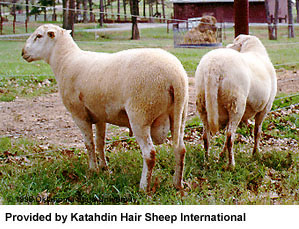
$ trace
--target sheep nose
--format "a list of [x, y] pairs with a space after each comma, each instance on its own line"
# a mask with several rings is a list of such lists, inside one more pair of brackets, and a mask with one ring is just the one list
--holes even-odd
[[24, 56], [24, 47], [22, 50], [22, 56]]

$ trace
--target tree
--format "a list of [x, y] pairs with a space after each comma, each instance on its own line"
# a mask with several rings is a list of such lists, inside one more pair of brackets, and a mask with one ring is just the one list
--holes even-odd
[[86, 23], [88, 22], [87, 15], [87, 9], [88, 11], [87, 2], [89, 0], [83, 0], [83, 11], [84, 9], [83, 16], [83, 22]]
[[126, 11], [127, 13], [126, 8], [126, 4], [127, 6], [126, 0], [123, 0], [124, 13], [125, 17], [125, 22], [127, 19], [127, 18]]
[[93, 5], [92, 0], [88, 0], [89, 4], [90, 18], [90, 22], [94, 22], [95, 20], [93, 12]]
[[53, 6], [54, 2], [54, 0], [39, 0], [38, 3], [40, 6], [41, 7], [33, 6], [31, 11], [30, 12], [31, 15], [36, 14], [34, 15], [40, 14], [43, 10], [44, 14], [44, 21], [47, 21], [47, 8], [45, 7], [49, 6]]
[[296, 0], [296, 7], [297, 17], [296, 22], [299, 23], [299, 0]]
[[278, 0], [275, 0], [275, 4], [274, 21], [274, 25], [273, 27], [272, 21], [270, 15], [269, 0], [265, 0], [265, 5], [266, 15], [268, 27], [268, 32], [269, 40], [277, 40], [277, 29], [278, 13], [278, 9], [279, 5]]
[[288, 37], [290, 38], [294, 38], [294, 25], [293, 20], [292, 5], [292, 0], [288, 0]]
[[99, 4], [100, 12], [100, 25], [102, 28], [104, 21], [104, 4], [103, 0], [100, 0], [100, 6]]
[[68, 12], [67, 10], [68, 0], [62, 0], [63, 12], [63, 28], [65, 29], [67, 28], [68, 20]]
[[131, 11], [132, 19], [132, 35], [131, 39], [134, 40], [139, 40], [140, 38], [138, 26], [137, 21], [137, 17], [139, 14], [138, 0], [130, 0]]
[[71, 34], [74, 38], [74, 28], [75, 12], [75, 0], [69, 0], [69, 5], [68, 18], [68, 22], [65, 29], [70, 30], [72, 30]]
[[120, 0], [117, 0], [117, 20], [120, 21]]
[[25, 2], [26, 4], [26, 8], [25, 6], [26, 10], [26, 19], [28, 23], [29, 21], [29, 0], [26, 0]]

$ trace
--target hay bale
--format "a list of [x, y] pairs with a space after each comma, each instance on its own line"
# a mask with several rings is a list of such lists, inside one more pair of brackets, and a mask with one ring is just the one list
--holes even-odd
[[200, 19], [200, 20], [199, 24], [186, 33], [184, 37], [184, 44], [203, 44], [216, 43], [217, 41], [217, 33], [216, 35], [217, 29], [216, 25], [217, 21], [216, 18], [212, 16], [205, 16]]

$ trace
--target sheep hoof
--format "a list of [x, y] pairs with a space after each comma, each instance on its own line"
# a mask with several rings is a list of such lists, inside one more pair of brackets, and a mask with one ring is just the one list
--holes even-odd
[[226, 166], [226, 170], [229, 171], [233, 171], [235, 169], [235, 165], [233, 164], [229, 164]]
[[259, 160], [261, 157], [261, 155], [259, 151], [258, 150], [254, 150], [252, 154], [252, 158], [255, 160]]
[[183, 186], [181, 182], [179, 183], [174, 183], [174, 187], [179, 191], [183, 189]]
[[107, 171], [109, 169], [107, 165], [100, 165], [99, 168], [99, 170], [103, 171]]

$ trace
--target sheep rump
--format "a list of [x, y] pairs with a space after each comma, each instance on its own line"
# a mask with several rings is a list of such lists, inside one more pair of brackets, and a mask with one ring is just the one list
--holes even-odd
[[134, 49], [121, 51], [113, 54], [84, 51], [77, 46], [67, 31], [57, 26], [51, 25], [42, 25], [28, 39], [22, 51], [23, 58], [29, 62], [41, 59], [49, 63], [58, 83], [59, 91], [65, 107], [69, 110], [75, 122], [80, 129], [84, 137], [85, 143], [89, 156], [89, 168], [98, 171], [98, 167], [92, 130], [92, 124], [96, 125], [96, 148], [99, 153], [100, 161], [100, 167], [107, 167], [104, 151], [104, 144], [106, 123], [109, 123], [130, 128], [140, 146], [143, 157], [143, 168], [140, 186], [141, 190], [149, 190], [152, 171], [155, 163], [155, 156], [156, 152], [153, 143], [160, 144], [164, 142], [170, 129], [172, 134], [176, 161], [176, 166], [174, 178], [174, 183], [177, 188], [181, 187], [185, 150], [183, 139], [184, 128], [187, 111], [188, 95], [188, 82], [187, 75], [179, 60], [168, 52], [160, 49]]
[[225, 48], [214, 50], [206, 54], [201, 60], [197, 68], [195, 75], [197, 102], [197, 108], [204, 125], [204, 132], [203, 137], [206, 154], [206, 158], [208, 157], [210, 133], [214, 134], [220, 129], [226, 128], [226, 141], [221, 155], [222, 157], [227, 150], [229, 155], [228, 167], [234, 167], [235, 164], [233, 150], [234, 138], [236, 129], [241, 121], [246, 121], [250, 118], [255, 117], [255, 131], [254, 129], [255, 140], [253, 154], [257, 153], [261, 130], [261, 126], [264, 119], [271, 108], [276, 94], [277, 86], [276, 75], [275, 70], [269, 58], [266, 50], [258, 38], [254, 36], [246, 35], [239, 35], [234, 41], [234, 43]]

